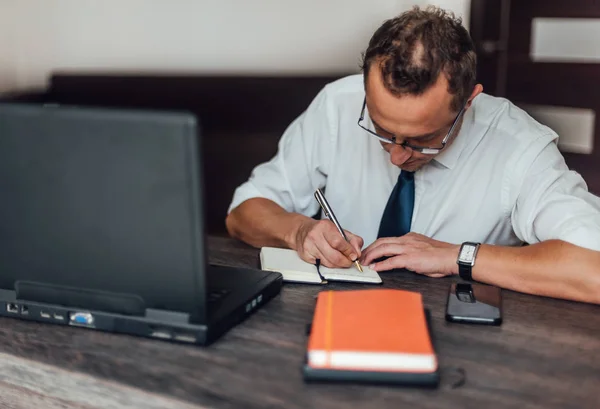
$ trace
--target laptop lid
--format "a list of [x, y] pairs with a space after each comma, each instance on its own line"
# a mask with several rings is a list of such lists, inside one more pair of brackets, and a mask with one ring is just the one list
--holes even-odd
[[0, 288], [16, 289], [18, 298], [47, 302], [61, 300], [82, 308], [98, 309], [127, 314], [142, 314], [145, 308], [187, 312], [195, 322], [205, 322], [205, 251], [199, 138], [195, 118], [190, 114], [15, 104], [0, 104]]

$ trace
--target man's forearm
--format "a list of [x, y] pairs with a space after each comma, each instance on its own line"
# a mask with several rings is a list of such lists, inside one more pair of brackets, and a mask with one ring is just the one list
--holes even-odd
[[260, 198], [254, 198], [244, 202], [232, 211], [228, 216], [226, 220], [226, 226], [229, 233], [232, 237], [236, 238], [256, 247], [266, 246], [295, 248], [295, 233], [302, 223], [308, 222], [313, 219], [300, 214], [288, 212], [271, 200]]
[[582, 248], [560, 240], [552, 240], [523, 247], [510, 247], [482, 245], [479, 250], [473, 272], [473, 278], [478, 281], [521, 292], [552, 297], [600, 304], [600, 252]]

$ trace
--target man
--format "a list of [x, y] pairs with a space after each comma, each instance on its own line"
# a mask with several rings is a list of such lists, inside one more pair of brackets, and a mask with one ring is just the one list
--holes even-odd
[[[384, 23], [374, 34], [364, 55], [363, 74], [341, 79], [323, 88], [305, 112], [290, 125], [280, 140], [278, 153], [272, 160], [255, 168], [249, 180], [236, 190], [226, 222], [231, 235], [255, 246], [280, 246], [295, 249], [303, 260], [314, 263], [318, 257], [324, 265], [349, 267], [354, 259], [379, 271], [402, 268], [433, 277], [454, 274], [517, 291], [600, 304], [600, 199], [588, 192], [586, 184], [577, 173], [568, 170], [556, 145], [557, 135], [506, 100], [486, 95], [475, 81], [476, 59], [473, 43], [459, 19], [437, 8], [414, 9]], [[325, 188], [325, 194], [341, 225], [348, 231], [349, 243], [344, 240], [330, 221], [311, 218], [320, 210], [313, 194], [316, 188]]]

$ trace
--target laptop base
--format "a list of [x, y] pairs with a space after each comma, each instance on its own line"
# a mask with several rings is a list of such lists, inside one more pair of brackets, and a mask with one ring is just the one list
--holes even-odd
[[180, 343], [203, 345], [209, 345], [234, 326], [243, 321], [280, 292], [283, 282], [281, 274], [252, 269], [209, 265], [207, 276], [220, 283], [236, 284], [223, 293], [223, 286], [217, 287], [217, 292], [226, 294], [221, 298], [216, 299], [214, 304], [210, 302], [207, 304], [209, 316], [206, 323], [191, 323], [189, 313], [160, 310], [148, 308], [143, 316], [125, 315], [93, 310], [73, 308], [61, 305], [43, 303], [17, 299], [15, 291], [0, 289], [0, 316], [60, 325], [133, 335]]

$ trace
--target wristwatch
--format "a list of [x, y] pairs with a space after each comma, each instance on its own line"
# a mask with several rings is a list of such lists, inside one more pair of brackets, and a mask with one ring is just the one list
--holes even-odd
[[470, 281], [472, 280], [472, 267], [474, 266], [475, 262], [476, 255], [480, 245], [480, 243], [470, 242], [465, 242], [461, 245], [457, 261], [459, 271], [459, 275], [462, 279]]

